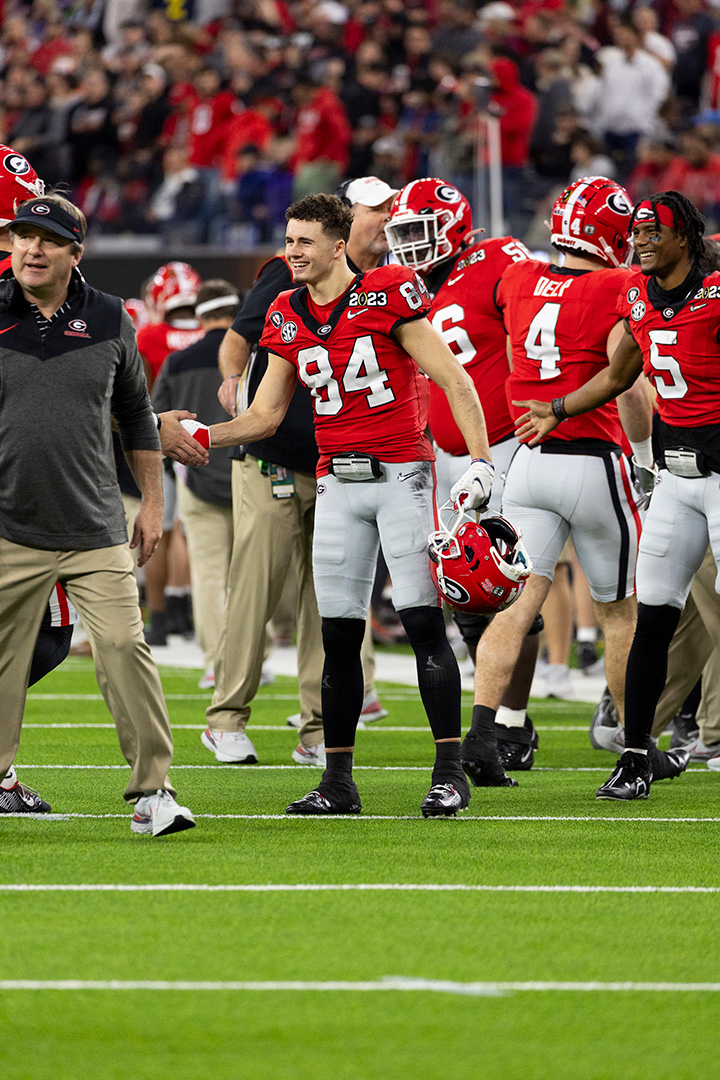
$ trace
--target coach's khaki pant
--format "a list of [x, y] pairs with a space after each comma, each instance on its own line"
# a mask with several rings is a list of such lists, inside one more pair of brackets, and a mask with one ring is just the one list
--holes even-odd
[[714, 589], [718, 571], [710, 548], [694, 580], [679, 625], [670, 645], [668, 657], [668, 673], [664, 690], [658, 703], [652, 730], [653, 737], [661, 734], [673, 718], [702, 673], [702, 698], [697, 717], [703, 742], [707, 745], [714, 745], [720, 742], [720, 629], [720, 597]]
[[214, 668], [216, 651], [222, 630], [227, 593], [227, 581], [233, 541], [233, 523], [232, 508], [210, 503], [196, 496], [183, 481], [178, 479], [177, 484], [178, 515], [184, 527], [189, 553], [194, 625], [197, 639], [203, 654], [206, 669]]
[[244, 461], [233, 460], [232, 473], [234, 538], [228, 581], [228, 601], [215, 659], [215, 691], [207, 715], [208, 726], [215, 731], [244, 731], [251, 712], [250, 703], [258, 691], [265, 648], [265, 627], [279, 602], [287, 573], [293, 568], [298, 580], [297, 645], [298, 679], [302, 721], [300, 737], [304, 745], [312, 746], [323, 740], [320, 687], [324, 660], [320, 619], [312, 577], [312, 541], [315, 513], [316, 477], [295, 472], [295, 496], [281, 499], [273, 499], [270, 478], [261, 474], [257, 460], [248, 456]]
[[157, 669], [144, 638], [133, 565], [127, 544], [88, 551], [48, 551], [16, 545], [0, 537], [0, 777], [12, 764], [18, 751], [30, 667], [38, 632], [51, 591], [59, 579], [79, 612], [92, 647], [98, 684], [114, 721], [123, 755], [133, 770], [124, 796], [127, 801], [135, 801], [141, 794], [162, 788], [175, 793], [166, 776], [174, 753], [169, 720]]

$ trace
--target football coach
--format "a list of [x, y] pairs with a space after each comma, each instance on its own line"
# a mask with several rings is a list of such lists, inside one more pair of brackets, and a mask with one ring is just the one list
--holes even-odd
[[41, 620], [56, 581], [60, 581], [82, 619], [92, 646], [98, 682], [117, 729], [121, 749], [132, 770], [124, 798], [135, 806], [131, 827], [134, 832], [161, 835], [193, 827], [191, 811], [177, 804], [167, 774], [174, 748], [157, 668], [143, 639], [140, 610], [111, 441], [111, 415], [116, 421], [123, 449], [142, 495], [130, 546], [140, 548], [140, 566], [152, 556], [162, 534], [161, 448], [131, 321], [119, 299], [91, 288], [78, 271], [87, 225], [83, 212], [58, 194], [51, 194], [22, 203], [10, 225], [12, 272], [0, 278], [0, 703], [0, 777], [11, 768], [18, 748], [29, 670]]

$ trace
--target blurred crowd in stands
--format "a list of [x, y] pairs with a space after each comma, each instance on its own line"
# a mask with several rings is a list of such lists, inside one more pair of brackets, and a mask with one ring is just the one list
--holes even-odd
[[600, 173], [625, 182], [635, 199], [668, 187], [683, 191], [706, 214], [710, 232], [720, 228], [720, 11], [700, 0], [659, 0], [651, 4], [608, 0], [358, 0], [0, 0], [0, 140], [25, 153], [48, 183], [62, 183], [90, 220], [90, 234], [156, 234], [170, 243], [214, 243], [239, 249], [278, 243], [284, 232], [284, 211], [290, 200], [315, 191], [332, 191], [346, 176], [377, 175], [398, 189], [415, 177], [439, 174], [473, 199], [480, 118], [487, 111], [499, 119], [506, 228], [536, 248], [547, 244], [543, 221], [556, 193], [577, 176]]

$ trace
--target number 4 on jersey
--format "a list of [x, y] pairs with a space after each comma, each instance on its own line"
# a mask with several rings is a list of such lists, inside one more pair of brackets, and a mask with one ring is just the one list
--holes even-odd
[[524, 344], [527, 358], [539, 364], [541, 380], [556, 378], [560, 373], [560, 352], [556, 342], [556, 327], [561, 307], [560, 303], [552, 303], [548, 302], [540, 309], [531, 322]]

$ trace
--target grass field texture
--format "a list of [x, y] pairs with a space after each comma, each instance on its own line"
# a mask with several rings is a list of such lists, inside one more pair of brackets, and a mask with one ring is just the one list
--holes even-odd
[[[89, 661], [71, 659], [34, 688], [28, 701], [17, 773], [54, 806], [51, 818], [0, 818], [0, 906], [4, 959], [0, 976], [0, 1041], [12, 1080], [172, 1076], [180, 1080], [376, 1080], [434, 1080], [471, 1076], [516, 1080], [703, 1079], [717, 1077], [716, 1020], [720, 1006], [720, 968], [717, 932], [720, 913], [718, 775], [695, 765], [679, 780], [654, 785], [649, 800], [622, 805], [595, 801], [594, 791], [615, 764], [612, 756], [591, 749], [586, 732], [593, 706], [566, 702], [533, 701], [531, 712], [541, 737], [535, 767], [514, 790], [475, 790], [469, 809], [456, 820], [423, 820], [418, 807], [429, 786], [433, 747], [415, 689], [385, 684], [379, 688], [390, 717], [357, 734], [356, 777], [364, 805], [360, 818], [287, 819], [284, 806], [317, 783], [319, 771], [290, 762], [297, 735], [284, 722], [297, 708], [296, 681], [281, 677], [259, 694], [249, 730], [261, 758], [257, 767], [218, 766], [198, 740], [210, 694], [197, 690], [198, 671], [167, 668], [161, 671], [177, 745], [172, 780], [197, 817], [197, 829], [162, 839], [132, 835], [129, 810], [120, 798], [128, 775]], [[471, 697], [464, 694], [464, 721], [469, 722]]]

